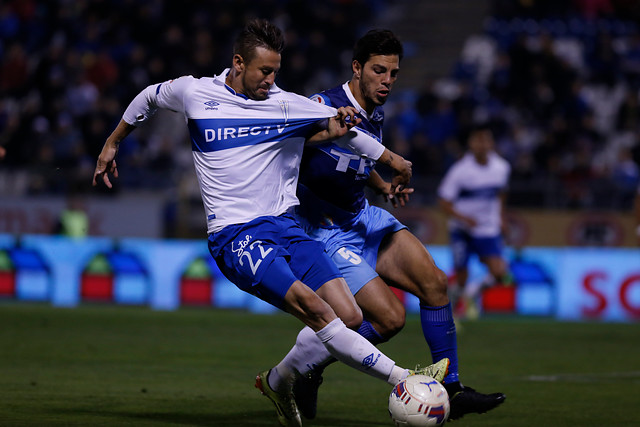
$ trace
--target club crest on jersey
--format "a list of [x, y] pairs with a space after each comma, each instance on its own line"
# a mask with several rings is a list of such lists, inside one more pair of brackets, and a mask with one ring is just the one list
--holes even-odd
[[284, 122], [287, 123], [289, 116], [289, 101], [285, 100], [278, 100], [278, 105], [279, 103], [284, 118]]
[[211, 100], [203, 103], [208, 107], [205, 107], [205, 110], [215, 110], [219, 109], [216, 107], [220, 105], [217, 101]]
[[325, 104], [325, 100], [324, 99], [321, 95], [317, 94], [312, 96], [309, 99], [315, 102], [317, 102], [321, 104]]

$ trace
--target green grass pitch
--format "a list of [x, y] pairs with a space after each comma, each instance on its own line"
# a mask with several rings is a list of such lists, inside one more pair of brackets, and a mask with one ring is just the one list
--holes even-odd
[[[278, 426], [272, 404], [253, 387], [255, 374], [275, 364], [288, 351], [301, 324], [287, 315], [256, 315], [245, 312], [208, 309], [182, 309], [169, 313], [134, 307], [95, 306], [66, 309], [6, 302], [0, 305], [0, 426]], [[586, 323], [561, 323], [548, 320], [510, 317], [488, 317], [478, 321], [462, 323], [458, 337], [462, 381], [483, 392], [502, 391], [508, 396], [505, 404], [489, 413], [468, 415], [450, 426], [640, 426], [640, 324]], [[304, 423], [309, 426], [392, 426], [387, 411], [387, 399], [391, 386], [336, 363], [325, 374], [325, 382], [320, 391], [318, 418]], [[409, 316], [405, 329], [382, 349], [399, 364], [408, 367], [431, 360], [416, 316]]]

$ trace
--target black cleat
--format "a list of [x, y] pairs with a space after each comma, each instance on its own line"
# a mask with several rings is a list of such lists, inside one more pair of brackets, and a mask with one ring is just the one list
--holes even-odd
[[297, 377], [293, 384], [293, 392], [296, 404], [300, 413], [307, 419], [313, 419], [316, 417], [317, 409], [318, 390], [323, 381], [322, 370], [319, 371], [313, 370], [308, 373]]
[[[449, 419], [454, 420], [458, 419], [469, 413], [484, 413], [498, 406], [504, 402], [507, 397], [502, 393], [483, 394], [478, 392], [473, 388], [460, 385], [450, 390], [448, 388], [450, 404], [450, 412]], [[444, 387], [447, 388], [447, 383]]]

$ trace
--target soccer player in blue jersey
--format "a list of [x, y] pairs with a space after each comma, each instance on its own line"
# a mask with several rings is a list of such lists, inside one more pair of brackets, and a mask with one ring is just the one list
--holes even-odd
[[[188, 76], [149, 86], [130, 103], [117, 127], [107, 139], [99, 156], [93, 178], [93, 185], [102, 182], [111, 189], [110, 175], [119, 176], [115, 159], [120, 142], [140, 124], [144, 123], [160, 107], [184, 114], [191, 137], [193, 157], [207, 218], [209, 250], [223, 273], [240, 288], [297, 317], [312, 331], [312, 341], [349, 366], [393, 384], [412, 374], [423, 372], [442, 380], [450, 363], [446, 358], [422, 370], [410, 370], [400, 367], [360, 335], [347, 327], [358, 327], [362, 321], [362, 314], [339, 271], [323, 250], [323, 245], [307, 236], [291, 212], [298, 203], [296, 192], [301, 154], [306, 140], [313, 142], [342, 137], [344, 144], [364, 156], [384, 162], [394, 170], [397, 183], [406, 185], [411, 175], [410, 164], [362, 132], [349, 128], [358, 122], [350, 108], [331, 108], [278, 88], [273, 82], [280, 67], [283, 36], [278, 28], [265, 20], [253, 20], [242, 30], [235, 44], [231, 67], [215, 77], [198, 79]], [[279, 422], [285, 426], [302, 426], [301, 418], [286, 380], [291, 374], [284, 369], [261, 372], [256, 379], [256, 385], [276, 406]]]
[[[504, 209], [504, 202], [510, 171], [510, 164], [495, 152], [493, 135], [488, 123], [478, 123], [471, 128], [466, 139], [468, 147], [467, 153], [449, 168], [438, 189], [439, 203], [445, 214], [449, 217], [450, 245], [452, 250], [457, 286], [454, 292], [455, 299], [462, 295], [465, 302], [467, 315], [472, 318], [477, 316], [475, 298], [481, 289], [497, 283], [507, 284], [512, 282], [506, 263], [502, 255], [503, 249], [502, 229], [505, 223], [503, 219]], [[488, 268], [489, 274], [487, 278], [476, 282], [472, 286], [468, 285], [468, 262], [472, 254], [477, 255], [482, 263]]]
[[[459, 379], [456, 330], [447, 293], [447, 277], [436, 265], [424, 245], [387, 211], [368, 204], [364, 191], [365, 184], [402, 204], [410, 189], [396, 191], [373, 170], [376, 161], [364, 158], [332, 142], [304, 148], [298, 192], [301, 203], [298, 212], [310, 236], [325, 243], [326, 251], [342, 272], [365, 317], [358, 332], [374, 344], [385, 342], [405, 325], [405, 309], [390, 289], [390, 284], [420, 298], [420, 312], [422, 328], [434, 361], [447, 357], [452, 363], [444, 383], [451, 400], [451, 418], [456, 419], [469, 412], [485, 412], [505, 401], [502, 393], [482, 394], [461, 384]], [[356, 43], [353, 55], [351, 81], [313, 96], [319, 103], [335, 107], [346, 106], [355, 108], [361, 121], [357, 127], [378, 140], [382, 140], [383, 106], [398, 76], [403, 51], [401, 42], [389, 30], [371, 30]], [[322, 381], [322, 371], [333, 359], [326, 351], [309, 340], [313, 333], [305, 328], [300, 333], [295, 345], [277, 367], [285, 366], [299, 373], [293, 387], [298, 406], [305, 417], [314, 418], [316, 414], [317, 390]]]

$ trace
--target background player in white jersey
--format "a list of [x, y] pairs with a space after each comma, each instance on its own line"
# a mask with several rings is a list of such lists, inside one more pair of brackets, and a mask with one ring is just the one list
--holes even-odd
[[[139, 124], [145, 122], [159, 107], [184, 113], [190, 133], [194, 160], [207, 217], [209, 250], [223, 273], [240, 288], [297, 317], [311, 329], [318, 344], [346, 364], [392, 384], [415, 372], [400, 367], [358, 334], [344, 326], [359, 327], [363, 317], [339, 271], [323, 251], [323, 246], [306, 235], [289, 211], [298, 203], [295, 193], [304, 139], [319, 140], [350, 134], [345, 143], [363, 155], [384, 160], [397, 172], [397, 181], [406, 185], [411, 175], [410, 164], [386, 149], [373, 139], [359, 132], [349, 131], [344, 119], [349, 113], [348, 109], [338, 110], [312, 102], [306, 98], [279, 89], [273, 82], [280, 66], [283, 37], [281, 31], [267, 21], [253, 20], [243, 29], [235, 44], [231, 68], [213, 78], [184, 77], [148, 87], [135, 98], [124, 113], [123, 118], [106, 142], [98, 159], [93, 179], [94, 186], [99, 180], [111, 188], [109, 173], [118, 176], [115, 158], [120, 142]], [[289, 389], [280, 381], [290, 375], [281, 369], [270, 376], [269, 370], [256, 377], [256, 386], [275, 404], [281, 425], [301, 426], [301, 419]], [[424, 372], [443, 379], [449, 362], [445, 359]], [[315, 126], [325, 122], [324, 130]], [[352, 125], [358, 122], [351, 113]]]
[[[386, 341], [404, 327], [405, 317], [404, 307], [387, 285], [392, 285], [417, 296], [420, 300], [421, 324], [434, 361], [449, 357], [451, 364], [445, 383], [451, 397], [451, 417], [456, 419], [468, 412], [485, 412], [503, 402], [505, 397], [500, 393], [486, 395], [461, 385], [459, 380], [456, 331], [447, 294], [447, 277], [436, 265], [424, 245], [387, 211], [368, 204], [364, 192], [365, 184], [386, 195], [403, 198], [406, 193], [397, 194], [373, 169], [375, 162], [361, 157], [333, 142], [328, 143], [305, 148], [298, 191], [301, 202], [298, 212], [311, 236], [326, 244], [326, 250], [341, 271], [364, 314], [364, 320], [358, 331], [374, 344]], [[397, 77], [403, 51], [401, 42], [389, 30], [371, 30], [356, 43], [353, 55], [351, 81], [313, 96], [319, 103], [336, 107], [345, 106], [355, 107], [361, 121], [357, 126], [378, 140], [382, 139], [383, 106]], [[294, 347], [278, 366], [286, 366], [301, 374], [294, 384], [294, 394], [302, 414], [309, 419], [316, 416], [317, 391], [322, 379], [321, 372], [332, 358], [324, 349], [314, 345], [311, 331], [303, 328]]]
[[[511, 280], [506, 263], [502, 255], [503, 249], [502, 229], [505, 224], [503, 219], [504, 203], [511, 165], [494, 151], [494, 141], [492, 132], [488, 124], [478, 124], [471, 129], [467, 138], [468, 150], [464, 156], [450, 167], [438, 188], [439, 204], [449, 219], [450, 243], [453, 256], [457, 287], [452, 293], [464, 296], [468, 314], [473, 317], [477, 316], [474, 300], [480, 290], [497, 282], [510, 284]], [[489, 276], [468, 286], [468, 264], [471, 254], [476, 254], [489, 270]]]

